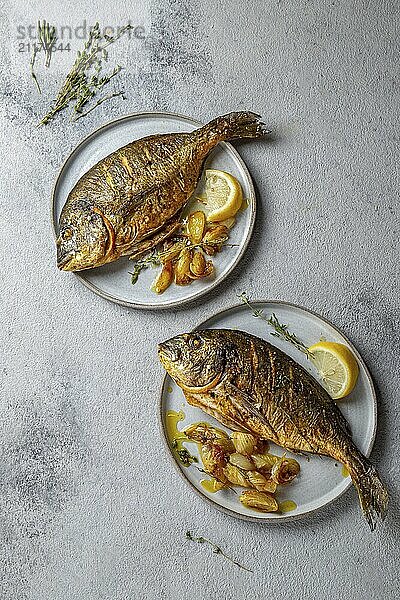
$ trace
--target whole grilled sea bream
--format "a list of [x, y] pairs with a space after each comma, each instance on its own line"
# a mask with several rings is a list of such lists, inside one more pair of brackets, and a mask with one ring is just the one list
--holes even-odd
[[304, 369], [282, 351], [263, 340], [242, 331], [217, 329], [179, 335], [159, 345], [159, 358], [168, 373], [182, 389], [189, 404], [199, 407], [231, 429], [247, 431], [295, 452], [309, 452], [329, 456], [346, 466], [359, 495], [360, 503], [371, 529], [375, 528], [375, 515], [385, 518], [388, 499], [388, 494], [374, 467], [353, 443], [348, 425], [338, 407], [318, 382]]
[[210, 151], [221, 141], [242, 138], [258, 138], [268, 133], [259, 116], [250, 112], [238, 112], [219, 117], [191, 133], [177, 133], [154, 135], [137, 140], [117, 150], [99, 162], [80, 178], [69, 195], [60, 215], [57, 245], [57, 263], [59, 268], [66, 271], [76, 271], [99, 266], [116, 260], [123, 255], [138, 257], [172, 234], [178, 228], [181, 211], [194, 191], [200, 178], [204, 162]]

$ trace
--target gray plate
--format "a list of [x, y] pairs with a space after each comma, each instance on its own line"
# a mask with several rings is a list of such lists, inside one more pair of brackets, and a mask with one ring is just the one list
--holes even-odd
[[[229, 143], [220, 143], [208, 157], [205, 168], [213, 168], [227, 171], [234, 175], [240, 182], [249, 205], [247, 209], [238, 213], [237, 221], [231, 232], [230, 243], [238, 245], [233, 248], [226, 248], [213, 259], [216, 271], [215, 277], [196, 281], [188, 286], [180, 287], [173, 285], [159, 297], [150, 290], [156, 272], [153, 268], [141, 273], [138, 282], [132, 287], [129, 274], [133, 264], [125, 257], [107, 265], [73, 274], [85, 285], [95, 293], [109, 300], [125, 306], [148, 309], [160, 309], [181, 305], [199, 298], [214, 288], [227, 277], [240, 260], [250, 240], [254, 224], [256, 205], [254, 189], [248, 170], [236, 150]], [[67, 159], [61, 169], [54, 187], [52, 203], [52, 218], [55, 237], [58, 233], [58, 222], [61, 211], [69, 193], [77, 181], [90, 167], [115, 150], [136, 139], [156, 133], [191, 131], [203, 124], [188, 117], [170, 113], [135, 113], [104, 125], [92, 133], [77, 146]], [[61, 272], [60, 276], [72, 276]], [[201, 192], [201, 181], [198, 188]]]
[[[209, 493], [202, 486], [200, 481], [207, 477], [194, 466], [187, 468], [177, 462], [166, 433], [165, 418], [168, 411], [183, 411], [185, 418], [178, 425], [179, 429], [183, 429], [193, 422], [206, 421], [220, 428], [228, 430], [201, 410], [187, 404], [180, 389], [167, 374], [162, 389], [159, 414], [163, 438], [171, 458], [179, 473], [194, 491], [216, 507], [234, 516], [248, 520], [273, 522], [296, 520], [330, 503], [340, 496], [351, 484], [350, 478], [343, 475], [341, 465], [326, 457], [310, 456], [295, 456], [302, 468], [297, 480], [286, 486], [279, 486], [278, 501], [293, 500], [297, 505], [297, 509], [285, 514], [257, 512], [241, 505], [236, 494], [228, 490], [223, 490], [216, 493]], [[327, 340], [346, 344], [352, 351], [358, 362], [360, 373], [356, 386], [349, 396], [338, 403], [352, 430], [354, 440], [358, 447], [365, 455], [369, 456], [375, 439], [377, 415], [375, 391], [371, 377], [364, 362], [358, 352], [347, 338], [335, 327], [323, 318], [305, 308], [279, 301], [259, 301], [251, 303], [258, 309], [263, 309], [266, 316], [274, 312], [281, 323], [288, 324], [289, 330], [294, 332], [308, 347], [322, 338]], [[241, 304], [232, 307], [216, 314], [199, 325], [197, 329], [210, 328], [240, 329], [263, 338], [283, 350], [317, 378], [317, 373], [305, 356], [288, 342], [271, 336], [272, 328], [262, 321], [253, 317], [248, 307]], [[283, 450], [271, 443], [271, 452], [282, 456]], [[187, 444], [188, 450], [198, 457], [196, 444]]]

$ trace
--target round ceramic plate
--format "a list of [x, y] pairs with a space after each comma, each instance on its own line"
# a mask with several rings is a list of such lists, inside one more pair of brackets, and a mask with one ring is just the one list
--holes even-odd
[[[168, 413], [182, 411], [182, 419], [178, 424], [179, 431], [195, 422], [204, 421], [229, 431], [215, 420], [200, 410], [187, 404], [180, 389], [167, 374], [163, 383], [160, 407], [160, 420], [163, 437], [171, 457], [179, 472], [192, 489], [217, 507], [234, 516], [255, 521], [282, 521], [300, 518], [330, 503], [341, 495], [351, 484], [350, 478], [343, 470], [341, 465], [326, 457], [293, 455], [300, 464], [300, 474], [292, 483], [278, 488], [277, 497], [279, 503], [290, 500], [295, 503], [296, 508], [286, 513], [262, 513], [243, 506], [238, 499], [238, 495], [229, 490], [223, 490], [213, 493], [206, 491], [201, 482], [208, 477], [198, 470], [194, 464], [187, 468], [181, 464], [171, 446], [171, 432], [167, 433]], [[356, 386], [351, 395], [337, 403], [350, 425], [354, 440], [359, 449], [368, 457], [373, 445], [376, 428], [376, 397], [371, 377], [360, 355], [351, 343], [329, 322], [308, 310], [292, 304], [276, 301], [258, 301], [251, 304], [257, 309], [262, 309], [266, 317], [275, 313], [280, 323], [287, 324], [290, 331], [295, 333], [308, 347], [322, 338], [331, 341], [339, 342], [349, 346], [359, 362], [360, 373]], [[271, 335], [274, 330], [265, 322], [252, 316], [251, 309], [241, 304], [218, 313], [201, 324], [197, 329], [212, 328], [240, 329], [264, 339], [283, 350], [317, 378], [317, 373], [304, 354], [288, 342]], [[192, 455], [198, 456], [196, 445], [190, 443], [185, 445]], [[283, 449], [271, 443], [271, 453], [279, 455], [283, 454]]]
[[[254, 225], [256, 204], [254, 189], [248, 170], [236, 150], [229, 143], [221, 143], [209, 154], [204, 167], [227, 171], [235, 176], [241, 183], [244, 197], [248, 205], [246, 209], [238, 213], [235, 226], [231, 230], [229, 242], [236, 246], [226, 248], [213, 259], [215, 270], [215, 277], [195, 281], [189, 286], [180, 287], [173, 284], [160, 297], [150, 290], [157, 271], [151, 268], [142, 272], [136, 284], [132, 285], [129, 273], [133, 268], [133, 263], [125, 257], [106, 265], [74, 274], [91, 290], [101, 296], [122, 305], [139, 308], [160, 309], [180, 305], [195, 300], [217, 286], [232, 270], [240, 260], [249, 242]], [[169, 113], [136, 113], [114, 121], [103, 126], [92, 133], [75, 148], [62, 167], [54, 187], [52, 217], [55, 237], [58, 235], [58, 223], [60, 214], [70, 192], [79, 178], [100, 160], [114, 151], [132, 141], [155, 133], [189, 132], [203, 125], [191, 118]], [[203, 182], [202, 178], [196, 191], [193, 196], [201, 194]], [[197, 207], [195, 200], [189, 206]]]

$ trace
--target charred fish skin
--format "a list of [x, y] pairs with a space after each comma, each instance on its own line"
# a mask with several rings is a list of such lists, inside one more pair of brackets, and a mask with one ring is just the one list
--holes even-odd
[[181, 133], [152, 135], [133, 142], [119, 149], [97, 163], [80, 178], [70, 193], [60, 215], [57, 245], [57, 263], [60, 270], [75, 271], [96, 267], [116, 260], [121, 256], [140, 253], [143, 240], [150, 241], [145, 247], [153, 247], [166, 225], [179, 215], [198, 184], [205, 160], [212, 149], [221, 141], [242, 138], [260, 138], [269, 133], [257, 114], [249, 112], [235, 112], [215, 119], [206, 125], [190, 133]]
[[345, 465], [357, 490], [362, 509], [371, 529], [375, 528], [377, 516], [385, 518], [388, 501], [388, 493], [375, 468], [354, 444], [349, 427], [339, 408], [320, 384], [304, 369], [282, 351], [265, 341], [242, 331], [224, 330], [202, 330], [194, 333], [177, 336], [159, 345], [159, 359], [168, 373], [182, 389], [188, 402], [200, 408], [231, 429], [246, 431], [270, 440], [286, 449], [296, 452], [307, 452], [329, 456]]

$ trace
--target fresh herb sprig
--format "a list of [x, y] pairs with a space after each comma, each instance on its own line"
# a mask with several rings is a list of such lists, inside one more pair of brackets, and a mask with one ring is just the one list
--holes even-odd
[[194, 463], [197, 463], [198, 461], [197, 457], [196, 457], [189, 452], [186, 448], [181, 449], [183, 450], [177, 450], [177, 453], [181, 461], [185, 466], [189, 466]]
[[190, 531], [186, 531], [185, 537], [189, 540], [201, 544], [206, 544], [210, 545], [213, 549], [213, 553], [218, 554], [222, 556], [233, 564], [244, 570], [252, 573], [253, 570], [243, 565], [226, 554], [219, 546], [208, 539], [202, 536], [198, 537], [194, 537]]
[[41, 94], [41, 90], [38, 79], [35, 72], [34, 68], [36, 59], [36, 56], [38, 52], [38, 46], [34, 43], [32, 55], [30, 62], [30, 70], [31, 76], [36, 86], [38, 93]]
[[127, 31], [133, 27], [129, 24], [120, 29], [116, 35], [110, 36], [100, 32], [99, 22], [90, 30], [88, 39], [85, 43], [82, 52], [78, 51], [75, 61], [62, 86], [50, 110], [41, 120], [39, 125], [44, 125], [54, 118], [56, 114], [66, 109], [70, 104], [74, 103], [72, 121], [82, 117], [107, 100], [116, 96], [123, 96], [123, 91], [116, 92], [105, 96], [98, 100], [96, 104], [86, 112], [82, 111], [83, 107], [98, 94], [121, 69], [119, 65], [109, 74], [101, 76], [103, 65], [108, 59], [106, 48], [116, 41]]
[[38, 41], [39, 45], [43, 50], [45, 54], [45, 66], [46, 68], [50, 67], [53, 49], [55, 45], [57, 39], [56, 28], [48, 24], [44, 19], [43, 23], [38, 22]]
[[33, 50], [30, 63], [30, 68], [31, 76], [34, 81], [38, 91], [41, 95], [41, 89], [34, 69], [36, 61], [36, 57], [39, 51], [43, 51], [45, 54], [45, 67], [47, 68], [50, 66], [53, 49], [57, 40], [56, 28], [45, 21], [42, 22], [38, 21], [37, 28], [37, 41], [33, 45]]
[[288, 330], [288, 325], [280, 323], [275, 313], [274, 313], [269, 317], [265, 317], [263, 309], [257, 310], [250, 302], [246, 293], [244, 292], [238, 296], [242, 302], [248, 306], [252, 311], [253, 316], [264, 321], [274, 328], [275, 332], [270, 334], [282, 339], [284, 339], [296, 347], [301, 352], [306, 355], [308, 359], [312, 359], [313, 355], [305, 344], [293, 333]]
[[143, 258], [136, 261], [134, 267], [133, 271], [128, 273], [131, 275], [131, 284], [134, 285], [138, 280], [140, 273], [144, 270], [150, 267], [155, 267], [161, 265], [161, 253], [157, 251], [153, 251], [148, 255]]

